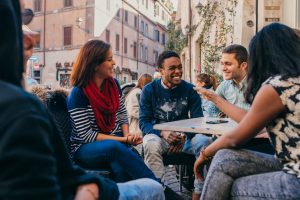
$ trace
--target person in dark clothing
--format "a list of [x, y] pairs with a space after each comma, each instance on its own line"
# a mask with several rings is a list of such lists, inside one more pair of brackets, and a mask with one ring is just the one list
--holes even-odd
[[[0, 178], [0, 199], [82, 199], [86, 200], [93, 199], [126, 199], [126, 194], [124, 191], [125, 183], [122, 185], [118, 185], [109, 180], [97, 175], [88, 174], [80, 168], [72, 164], [67, 153], [63, 140], [55, 123], [42, 103], [35, 97], [24, 90], [22, 86], [22, 75], [24, 71], [23, 52], [20, 5], [18, 0], [0, 0], [0, 15], [2, 19], [0, 29], [0, 95], [0, 163], [1, 167]], [[137, 193], [141, 192], [141, 188], [129, 187], [128, 190], [136, 190]], [[161, 186], [157, 183], [159, 187], [155, 187], [154, 191]], [[135, 185], [129, 182], [127, 185]], [[159, 195], [163, 191], [157, 191]]]
[[[0, 68], [0, 91], [1, 95], [0, 102], [0, 163], [1, 167], [0, 178], [0, 199], [71, 199], [78, 197], [89, 199], [101, 198], [102, 199], [118, 199], [119, 194], [118, 189], [116, 184], [110, 181], [94, 175], [87, 174], [79, 168], [72, 165], [66, 152], [63, 141], [55, 124], [43, 105], [32, 95], [24, 91], [21, 84], [23, 69], [23, 51], [20, 8], [19, 1], [2, 0], [0, 3], [0, 13], [2, 20], [0, 31], [0, 59], [1, 63]], [[99, 188], [106, 192], [100, 192]]]

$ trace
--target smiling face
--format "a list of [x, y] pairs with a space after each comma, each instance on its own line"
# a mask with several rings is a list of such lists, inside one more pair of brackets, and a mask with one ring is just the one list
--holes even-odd
[[162, 73], [163, 83], [170, 88], [180, 84], [181, 83], [182, 71], [182, 65], [180, 59], [176, 57], [171, 57], [164, 60], [162, 68], [160, 70], [161, 75]]
[[107, 52], [107, 55], [105, 60], [100, 65], [96, 67], [95, 72], [95, 76], [98, 78], [103, 79], [111, 77], [113, 77], [114, 69], [115, 62], [113, 58], [113, 54], [111, 49], [110, 48]]
[[245, 62], [239, 64], [237, 59], [235, 57], [235, 53], [224, 53], [222, 54], [221, 63], [221, 68], [224, 80], [232, 80], [238, 83], [244, 78], [247, 72], [247, 63]]

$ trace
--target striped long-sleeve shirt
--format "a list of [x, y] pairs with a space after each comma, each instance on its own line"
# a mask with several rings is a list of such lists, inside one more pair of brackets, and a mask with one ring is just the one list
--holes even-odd
[[[70, 138], [71, 148], [71, 156], [79, 149], [81, 145], [95, 141], [98, 134], [103, 133], [100, 126], [99, 128], [96, 122], [94, 113], [88, 99], [85, 95], [82, 89], [77, 87], [73, 87], [70, 92], [67, 102], [68, 110], [70, 115], [71, 125], [72, 130]], [[128, 120], [122, 92], [119, 85], [116, 80], [120, 95], [120, 107], [116, 114], [116, 122], [114, 127], [109, 134], [112, 135], [120, 134], [122, 132], [121, 127], [124, 124], [128, 124]]]

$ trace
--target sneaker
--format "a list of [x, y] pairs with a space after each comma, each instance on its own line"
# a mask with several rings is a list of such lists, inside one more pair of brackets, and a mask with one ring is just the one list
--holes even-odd
[[164, 190], [165, 198], [167, 200], [184, 200], [183, 197], [182, 197], [174, 191], [167, 186], [166, 185]]

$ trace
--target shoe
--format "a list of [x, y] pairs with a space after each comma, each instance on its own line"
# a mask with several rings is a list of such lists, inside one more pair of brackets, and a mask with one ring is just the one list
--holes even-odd
[[165, 198], [167, 200], [184, 200], [183, 197], [182, 197], [174, 191], [167, 186], [166, 185], [164, 190]]

